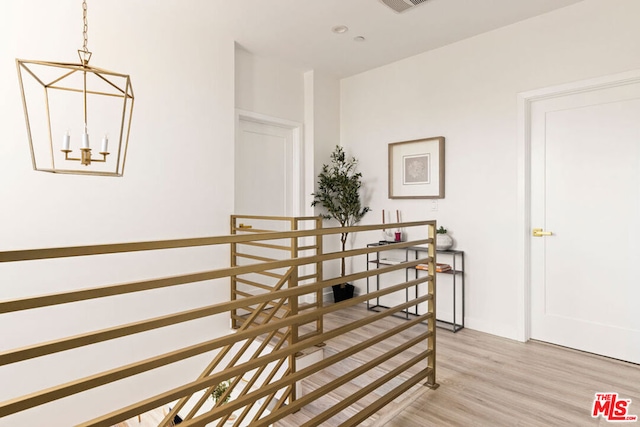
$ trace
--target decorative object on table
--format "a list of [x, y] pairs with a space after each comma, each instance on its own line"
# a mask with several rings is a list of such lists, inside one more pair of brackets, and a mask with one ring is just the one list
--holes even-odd
[[[395, 238], [394, 231], [391, 229], [384, 228], [382, 231], [382, 239], [385, 243], [394, 242]], [[382, 224], [386, 226], [386, 211], [384, 208], [382, 211]], [[391, 219], [389, 219], [389, 224], [391, 221]]]
[[[331, 161], [329, 165], [324, 164], [318, 178], [317, 191], [311, 195], [315, 198], [310, 206], [318, 205], [326, 210], [326, 214], [322, 214], [323, 219], [336, 219], [342, 228], [352, 226], [359, 222], [370, 209], [369, 207], [363, 207], [360, 197], [361, 182], [362, 174], [356, 171], [357, 161], [354, 157], [348, 159], [342, 147], [337, 146], [330, 157]], [[354, 286], [345, 282], [341, 284], [333, 286], [334, 300], [338, 302], [353, 297]], [[341, 236], [341, 246], [343, 253], [346, 249], [348, 232], [343, 232]], [[346, 275], [345, 257], [341, 261], [341, 278]]]
[[[83, 14], [83, 48], [78, 51], [80, 63], [16, 59], [18, 74], [33, 168], [37, 171], [57, 173], [110, 176], [122, 176], [124, 172], [133, 108], [134, 96], [129, 75], [90, 66], [89, 61], [92, 55], [88, 48], [87, 0], [82, 2]], [[100, 136], [93, 141], [99, 142], [100, 151], [97, 155], [92, 154], [89, 135], [90, 130]], [[79, 153], [74, 154], [74, 144]]]
[[[403, 238], [402, 233], [402, 229], [398, 227], [394, 229], [388, 228], [390, 229], [383, 229], [383, 238], [381, 242], [391, 243], [394, 242], [401, 242]], [[386, 223], [386, 210], [382, 209], [382, 224], [385, 225]], [[400, 211], [396, 209], [396, 222], [397, 224], [401, 223], [400, 215]], [[391, 212], [389, 212], [389, 224], [391, 224]]]
[[436, 263], [436, 272], [444, 272], [452, 270], [452, 268], [449, 264], [441, 263]]
[[[402, 232], [401, 228], [397, 228], [394, 234], [394, 241], [397, 242], [401, 242], [402, 240]], [[401, 222], [400, 215], [400, 211], [398, 210], [396, 210], [396, 221], [399, 225]]]
[[[440, 272], [440, 273], [452, 270], [452, 267], [448, 264], [440, 263], [436, 263], [436, 272]], [[415, 268], [418, 270], [423, 270], [428, 271], [428, 264], [418, 264]]]
[[441, 226], [436, 230], [436, 250], [448, 250], [453, 246], [454, 242], [451, 236], [447, 235], [447, 229]]
[[388, 162], [389, 166], [388, 189], [388, 197], [392, 199], [433, 199], [445, 197], [444, 185], [445, 173], [445, 163], [444, 136], [392, 143], [388, 147]]

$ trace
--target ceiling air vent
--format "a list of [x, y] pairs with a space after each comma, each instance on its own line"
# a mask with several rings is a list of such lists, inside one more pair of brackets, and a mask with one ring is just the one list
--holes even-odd
[[384, 4], [389, 7], [396, 12], [400, 13], [410, 9], [418, 5], [426, 2], [428, 0], [379, 0]]

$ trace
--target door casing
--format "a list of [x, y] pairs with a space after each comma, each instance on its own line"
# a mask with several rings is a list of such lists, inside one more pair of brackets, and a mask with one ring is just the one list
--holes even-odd
[[531, 186], [531, 105], [537, 101], [572, 94], [640, 83], [640, 69], [627, 72], [586, 80], [525, 92], [518, 94], [517, 178], [517, 264], [518, 268], [517, 289], [517, 308], [518, 318], [517, 322], [518, 340], [525, 342], [531, 338]]
[[293, 139], [292, 191], [292, 216], [303, 216], [305, 211], [303, 204], [305, 200], [304, 190], [304, 153], [302, 132], [304, 126], [298, 122], [277, 118], [262, 114], [244, 110], [236, 109], [236, 115], [235, 119], [236, 127], [236, 135], [238, 135], [241, 121], [248, 121], [267, 125], [283, 127], [292, 131]]

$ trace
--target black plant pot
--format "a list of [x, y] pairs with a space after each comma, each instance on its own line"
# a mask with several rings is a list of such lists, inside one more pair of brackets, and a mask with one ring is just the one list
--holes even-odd
[[355, 286], [351, 284], [347, 283], [343, 285], [334, 285], [332, 286], [334, 298], [334, 302], [338, 302], [353, 298]]

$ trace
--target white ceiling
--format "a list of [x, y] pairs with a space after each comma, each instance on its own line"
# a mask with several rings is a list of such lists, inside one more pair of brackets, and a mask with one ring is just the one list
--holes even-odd
[[[230, 31], [241, 46], [254, 54], [278, 58], [302, 69], [315, 69], [330, 73], [338, 77], [346, 77], [426, 51], [430, 50], [541, 14], [576, 3], [582, 0], [430, 0], [401, 14], [396, 13], [378, 0], [224, 0], [216, 3], [216, 22]], [[331, 33], [331, 28], [336, 25], [346, 25], [350, 30], [344, 34]], [[352, 39], [356, 36], [364, 36], [367, 41], [357, 42]]]

